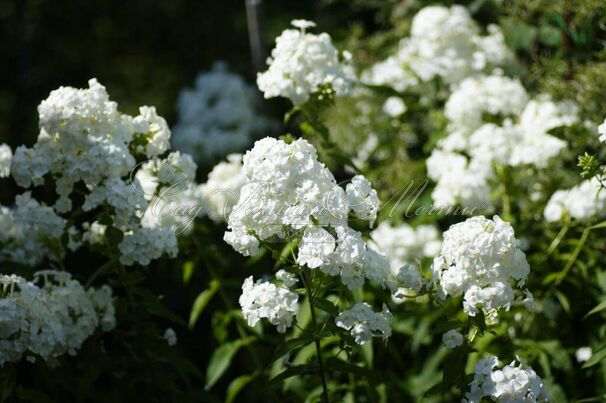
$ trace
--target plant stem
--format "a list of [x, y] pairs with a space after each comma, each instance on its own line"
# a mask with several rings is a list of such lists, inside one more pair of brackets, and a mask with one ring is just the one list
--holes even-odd
[[329, 403], [329, 398], [326, 378], [319, 335], [317, 331], [317, 323], [314, 305], [313, 303], [314, 299], [314, 295], [312, 291], [311, 276], [310, 268], [304, 268], [304, 281], [308, 299], [311, 315], [312, 331], [315, 344], [323, 390], [323, 399], [324, 403]]

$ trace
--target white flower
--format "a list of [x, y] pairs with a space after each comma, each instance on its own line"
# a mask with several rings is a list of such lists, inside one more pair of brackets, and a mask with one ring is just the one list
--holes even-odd
[[402, 40], [397, 52], [382, 62], [376, 64], [362, 75], [366, 83], [390, 86], [398, 91], [403, 91], [424, 82], [440, 77], [446, 84], [455, 84], [472, 75], [506, 63], [512, 58], [512, 53], [506, 46], [503, 35], [495, 24], [488, 27], [489, 36], [481, 36], [479, 27], [464, 7], [456, 5], [449, 8], [442, 6], [429, 6], [420, 10], [413, 18], [410, 37]]
[[298, 295], [285, 286], [279, 287], [272, 283], [259, 280], [255, 283], [251, 275], [244, 282], [242, 286], [242, 293], [239, 300], [243, 316], [247, 321], [249, 326], [255, 326], [258, 321], [263, 318], [268, 319], [270, 323], [277, 326], [278, 333], [285, 333], [286, 329], [292, 326], [292, 322], [298, 308]]
[[298, 281], [296, 275], [292, 273], [286, 271], [282, 269], [281, 269], [276, 272], [276, 278], [282, 282], [284, 286], [290, 288], [294, 286]]
[[491, 220], [481, 216], [468, 218], [465, 222], [453, 225], [443, 235], [444, 239], [440, 255], [435, 258], [432, 267], [434, 284], [444, 297], [448, 295], [455, 296], [464, 295], [464, 311], [470, 316], [475, 316], [479, 308], [487, 314], [494, 315], [498, 309], [508, 310], [514, 299], [514, 292], [510, 280], [521, 288], [530, 270], [524, 253], [519, 248], [512, 226], [496, 216]]
[[167, 328], [164, 333], [163, 336], [169, 346], [175, 346], [177, 343], [177, 336], [175, 332], [172, 328]]
[[222, 157], [231, 152], [239, 152], [248, 146], [255, 138], [262, 134], [267, 135], [267, 131], [273, 131], [276, 125], [273, 121], [259, 114], [259, 95], [255, 88], [246, 83], [242, 77], [229, 71], [224, 63], [218, 62], [213, 65], [211, 71], [199, 73], [195, 81], [194, 87], [181, 90], [177, 104], [178, 120], [173, 129], [173, 134], [171, 140], [175, 149], [191, 154], [199, 164], [203, 164], [210, 158]]
[[4, 178], [10, 176], [10, 169], [12, 157], [12, 151], [10, 147], [6, 144], [0, 144], [0, 178]]
[[317, 26], [314, 22], [302, 19], [296, 19], [291, 21], [291, 25], [295, 27], [303, 30], [307, 28], [311, 28]]
[[171, 135], [170, 130], [164, 118], [158, 116], [155, 107], [143, 106], [139, 108], [140, 114], [133, 119], [135, 150], [138, 154], [143, 154], [150, 158], [158, 156], [164, 153], [170, 146], [169, 142]]
[[576, 350], [575, 355], [576, 360], [580, 363], [588, 361], [592, 356], [593, 352], [591, 347], [586, 346], [584, 347], [580, 347], [580, 348]]
[[289, 144], [271, 137], [256, 142], [252, 150], [248, 151], [243, 158], [244, 184], [241, 188], [238, 202], [233, 208], [229, 218], [224, 240], [242, 254], [251, 255], [258, 251], [260, 240], [281, 240], [290, 238], [292, 231], [303, 234], [296, 259], [299, 264], [318, 269], [331, 275], [340, 275], [344, 284], [353, 289], [362, 285], [365, 278], [374, 278], [375, 270], [366, 272], [364, 265], [366, 247], [360, 233], [349, 228], [347, 220], [351, 206], [357, 216], [374, 221], [379, 206], [376, 193], [365, 178], [358, 176], [347, 187], [347, 192], [338, 186], [333, 175], [318, 159], [314, 146], [301, 138]]
[[383, 111], [388, 115], [392, 117], [397, 117], [403, 114], [407, 109], [405, 104], [403, 100], [399, 97], [392, 96], [387, 99], [383, 105]]
[[351, 309], [341, 312], [335, 320], [337, 326], [350, 331], [352, 336], [357, 344], [363, 345], [371, 341], [374, 334], [379, 333], [385, 342], [391, 335], [391, 329], [390, 324], [392, 316], [384, 303], [382, 312], [375, 313], [370, 305], [366, 303], [357, 303]]
[[290, 99], [296, 106], [308, 100], [310, 95], [320, 90], [321, 86], [330, 85], [338, 96], [349, 92], [350, 80], [345, 67], [340, 63], [337, 49], [333, 46], [330, 36], [325, 33], [318, 35], [306, 33], [304, 28], [309, 27], [309, 22], [302, 23], [299, 19], [292, 22], [301, 30], [287, 29], [276, 39], [276, 46], [272, 51], [268, 63], [269, 67], [267, 71], [257, 74], [257, 85], [267, 98], [281, 96]]
[[468, 403], [480, 403], [484, 398], [488, 398], [492, 401], [505, 402], [551, 402], [551, 398], [545, 386], [543, 381], [532, 368], [521, 362], [517, 366], [515, 361], [499, 369], [495, 369], [498, 365], [498, 359], [493, 356], [485, 359], [480, 359], [476, 365], [474, 378], [470, 385], [470, 390], [466, 394], [463, 402]]
[[230, 213], [238, 201], [240, 194], [240, 190], [245, 182], [245, 176], [243, 170], [241, 154], [231, 154], [227, 156], [227, 162], [221, 162], [214, 167], [208, 175], [207, 183], [200, 185], [200, 192], [205, 204], [208, 216], [212, 220], [216, 222], [227, 222]]
[[456, 330], [452, 329], [443, 334], [442, 338], [442, 342], [447, 348], [452, 349], [453, 349], [463, 344], [463, 335], [459, 332]]
[[60, 259], [60, 252], [56, 246], [61, 244], [61, 239], [65, 231], [66, 220], [57, 215], [52, 208], [40, 203], [31, 197], [30, 191], [16, 196], [14, 208], [0, 207], [0, 242], [3, 246], [0, 250], [0, 260], [7, 260], [26, 265], [35, 266], [47, 258], [54, 260]]
[[38, 272], [34, 275], [35, 279], [32, 283], [17, 276], [0, 275], [0, 287], [2, 296], [0, 304], [0, 364], [17, 361], [23, 357], [34, 359], [38, 356], [47, 361], [53, 360], [66, 353], [74, 355], [86, 339], [90, 337], [98, 327], [105, 331], [111, 330], [115, 324], [115, 320], [111, 289], [107, 286], [97, 289], [85, 290], [80, 283], [72, 279], [69, 273], [48, 270]]
[[348, 206], [352, 209], [358, 218], [370, 221], [371, 227], [376, 219], [380, 204], [376, 191], [372, 187], [369, 181], [363, 175], [356, 175], [346, 187], [346, 197], [348, 202]]
[[312, 229], [305, 231], [299, 246], [297, 260], [298, 265], [306, 265], [311, 268], [317, 268], [328, 263], [331, 255], [335, 249], [336, 241], [334, 237], [327, 231], [321, 228]]
[[599, 139], [600, 142], [606, 142], [606, 118], [602, 124], [598, 126], [598, 133], [600, 134]]
[[601, 185], [597, 179], [593, 178], [582, 182], [578, 185], [566, 190], [560, 190], [555, 192], [548, 201], [543, 213], [545, 220], [549, 222], [561, 221], [566, 214], [574, 219], [581, 221], [587, 221], [595, 217], [600, 218], [606, 216], [606, 193], [601, 189]]

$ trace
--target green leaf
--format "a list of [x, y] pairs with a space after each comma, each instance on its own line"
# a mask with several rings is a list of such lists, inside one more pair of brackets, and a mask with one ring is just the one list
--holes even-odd
[[290, 367], [284, 371], [274, 377], [270, 380], [270, 384], [275, 384], [280, 382], [291, 377], [296, 376], [316, 373], [320, 369], [315, 365], [309, 365], [305, 364], [303, 365], [298, 365]]
[[192, 328], [194, 327], [199, 317], [214, 295], [215, 295], [219, 288], [219, 282], [216, 280], [211, 280], [209, 288], [201, 292], [194, 301], [190, 315], [189, 322], [189, 327]]
[[571, 310], [569, 301], [567, 297], [560, 291], [555, 289], [554, 293], [564, 310], [567, 314], [570, 314]]
[[119, 244], [122, 240], [124, 236], [121, 230], [118, 229], [112, 226], [108, 226], [106, 229], [105, 234], [106, 238], [108, 241], [110, 245], [114, 246]]
[[309, 336], [302, 336], [286, 340], [280, 344], [272, 356], [271, 363], [278, 359], [290, 352], [293, 352], [313, 342], [313, 337]]
[[232, 381], [228, 387], [226, 394], [225, 403], [230, 403], [234, 402], [239, 393], [246, 385], [252, 381], [256, 377], [253, 375], [243, 375], [236, 378]]
[[442, 385], [444, 391], [448, 390], [455, 385], [464, 383], [465, 379], [465, 368], [467, 360], [467, 352], [465, 348], [456, 348], [447, 358], [444, 365]]
[[604, 310], [606, 309], [606, 299], [599, 304], [588, 312], [585, 316], [584, 318], [586, 318], [589, 316]]
[[322, 310], [328, 313], [333, 316], [337, 316], [339, 312], [337, 306], [335, 305], [331, 302], [325, 299], [315, 298], [314, 297], [313, 302], [314, 306], [321, 310]]
[[589, 368], [597, 364], [605, 358], [606, 358], [606, 347], [605, 347], [593, 354], [591, 358], [582, 366], [582, 370], [583, 369]]
[[205, 390], [209, 390], [220, 378], [229, 367], [235, 354], [244, 346], [248, 345], [256, 339], [255, 337], [246, 337], [248, 338], [241, 339], [221, 345], [214, 351], [211, 357], [207, 369]]
[[182, 268], [183, 278], [183, 282], [184, 284], [188, 284], [193, 274], [194, 270], [194, 264], [192, 261], [188, 261], [183, 264]]
[[383, 376], [375, 370], [374, 371], [367, 368], [358, 366], [334, 357], [330, 357], [332, 358], [327, 359], [325, 365], [325, 369], [327, 370], [350, 373], [369, 379], [380, 382], [385, 382], [387, 381], [384, 376]]

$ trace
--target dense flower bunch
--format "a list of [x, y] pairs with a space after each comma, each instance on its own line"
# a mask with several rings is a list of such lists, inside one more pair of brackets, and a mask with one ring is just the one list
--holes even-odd
[[228, 217], [239, 198], [240, 193], [240, 189], [245, 182], [245, 176], [242, 167], [242, 160], [243, 156], [240, 154], [229, 154], [226, 162], [221, 162], [214, 167], [208, 175], [208, 179], [204, 184], [200, 185], [200, 194], [204, 201], [208, 217], [215, 222], [227, 222]]
[[566, 190], [558, 190], [552, 195], [544, 209], [544, 217], [547, 222], [551, 222], [560, 221], [566, 216], [579, 221], [587, 221], [593, 218], [601, 218], [606, 216], [606, 193], [602, 190], [602, 186], [596, 177], [582, 182], [578, 185]]
[[[257, 81], [258, 87], [264, 94], [266, 99], [280, 96], [290, 99], [293, 104], [298, 105], [307, 101], [311, 95], [318, 92], [327, 86], [338, 95], [346, 94], [349, 90], [352, 75], [348, 66], [343, 64], [339, 59], [339, 53], [332, 43], [330, 36], [325, 33], [318, 35], [307, 33], [306, 29], [316, 26], [313, 22], [302, 20], [293, 20], [292, 24], [296, 29], [286, 29], [276, 40], [276, 45], [268, 60], [269, 70], [258, 74]], [[351, 56], [346, 53], [343, 58], [347, 59]]]
[[494, 164], [514, 167], [531, 166], [540, 169], [546, 168], [552, 159], [566, 147], [566, 142], [548, 133], [553, 129], [578, 123], [578, 106], [570, 101], [554, 102], [545, 94], [530, 100], [526, 91], [519, 81], [499, 75], [469, 77], [457, 86], [446, 103], [445, 114], [449, 121], [447, 136], [440, 141], [427, 161], [428, 176], [437, 182], [432, 196], [436, 205], [445, 206], [490, 206], [493, 187], [490, 180], [494, 175]]
[[[184, 222], [175, 212], [157, 206], [167, 204], [160, 197], [171, 193], [184, 198], [191, 195], [184, 191], [161, 192], [168, 188], [193, 181], [196, 167], [189, 156], [172, 153], [162, 160], [161, 156], [169, 149], [170, 131], [164, 119], [156, 114], [155, 108], [144, 106], [139, 109], [139, 115], [135, 117], [118, 112], [116, 103], [110, 100], [105, 88], [95, 79], [91, 79], [87, 89], [62, 87], [52, 92], [38, 107], [40, 132], [37, 142], [30, 148], [23, 146], [17, 148], [12, 160], [11, 173], [21, 187], [39, 186], [48, 181], [54, 184], [58, 197], [53, 209], [59, 214], [76, 213], [78, 208], [87, 213], [89, 220], [64, 228], [70, 235], [70, 248], [75, 249], [84, 243], [117, 243], [117, 249], [109, 252], [119, 254], [121, 263], [127, 265], [137, 264], [145, 265], [165, 254], [173, 256], [177, 253], [175, 228]], [[18, 234], [7, 238], [11, 257], [28, 256], [29, 264], [36, 264], [51, 251], [43, 244], [50, 238], [56, 242], [61, 237], [65, 222], [48, 208], [40, 208], [27, 194], [18, 200], [13, 214], [20, 214], [20, 208], [38, 209], [28, 218], [37, 217], [28, 229], [30, 231], [20, 246]], [[83, 203], [75, 208], [72, 201], [75, 193], [84, 195]], [[32, 241], [42, 246], [32, 253]], [[110, 226], [112, 238], [103, 240]], [[137, 164], [140, 159], [151, 159], [145, 163]], [[25, 225], [29, 219], [23, 219], [19, 225]]]
[[497, 402], [550, 402], [551, 398], [545, 387], [543, 381], [532, 368], [521, 362], [517, 365], [515, 361], [508, 365], [503, 366], [501, 369], [495, 369], [499, 365], [497, 357], [492, 356], [487, 358], [481, 359], [476, 363], [474, 378], [470, 385], [470, 390], [463, 401], [467, 403], [479, 403], [485, 399]]
[[181, 91], [177, 105], [178, 121], [174, 127], [171, 141], [175, 149], [189, 153], [194, 157], [197, 163], [202, 163], [210, 159], [224, 156], [230, 152], [240, 151], [249, 145], [256, 136], [271, 129], [275, 126], [271, 120], [260, 115], [258, 105], [258, 94], [255, 89], [246, 83], [242, 77], [229, 71], [224, 63], [216, 62], [210, 72], [200, 73], [196, 78], [194, 88]]
[[457, 83], [469, 76], [506, 63], [511, 59], [512, 54], [505, 44], [504, 38], [498, 26], [490, 25], [486, 36], [480, 35], [480, 28], [464, 7], [456, 5], [451, 7], [437, 6], [425, 7], [414, 16], [409, 37], [402, 40], [396, 53], [385, 60], [374, 65], [363, 74], [363, 81], [372, 84], [390, 86], [401, 92], [412, 88], [422, 83], [437, 78], [448, 84]]
[[69, 273], [46, 270], [35, 273], [33, 283], [15, 275], [0, 275], [0, 364], [17, 361], [24, 357], [32, 361], [38, 357], [51, 362], [63, 354], [75, 355], [85, 340], [91, 336], [98, 328], [106, 332], [112, 330], [115, 325], [115, 316], [111, 288], [107, 286], [85, 290], [79, 282], [71, 278]]
[[10, 176], [10, 168], [12, 157], [12, 150], [8, 145], [4, 144], [0, 144], [0, 178], [2, 178]]
[[1, 207], [0, 212], [0, 238], [1, 252], [0, 259], [7, 260], [26, 265], [33, 266], [39, 264], [46, 258], [57, 261], [62, 257], [61, 240], [66, 224], [66, 220], [57, 215], [53, 209], [40, 203], [31, 197], [30, 192], [26, 192], [16, 197], [13, 208]]
[[362, 345], [371, 341], [373, 337], [373, 333], [380, 333], [382, 338], [386, 341], [391, 335], [391, 329], [390, 324], [392, 316], [386, 305], [384, 303], [382, 311], [377, 313], [373, 311], [371, 306], [366, 303], [358, 303], [351, 308], [340, 313], [335, 320], [337, 326], [349, 330], [356, 343]]
[[491, 220], [481, 216], [475, 216], [452, 226], [444, 234], [444, 240], [440, 254], [435, 258], [432, 267], [433, 279], [440, 297], [464, 295], [463, 309], [470, 316], [475, 316], [480, 308], [487, 316], [495, 318], [498, 309], [508, 310], [515, 299], [514, 290], [509, 282], [514, 281], [518, 287], [522, 287], [529, 273], [530, 269], [524, 253], [520, 250], [511, 225], [503, 221], [497, 215]]
[[261, 318], [265, 318], [273, 325], [277, 326], [278, 332], [284, 333], [286, 329], [292, 326], [293, 319], [298, 309], [298, 295], [290, 289], [297, 281], [292, 274], [282, 271], [276, 274], [277, 279], [282, 281], [283, 285], [279, 286], [263, 280], [259, 280], [255, 283], [252, 276], [248, 277], [242, 285], [242, 294], [239, 300], [243, 315], [249, 325], [254, 327]]
[[[342, 283], [352, 290], [360, 288], [367, 278], [395, 291], [397, 282], [391, 273], [388, 259], [367, 246], [360, 233], [349, 227], [348, 220], [350, 216], [374, 222], [379, 206], [377, 195], [364, 176], [356, 176], [343, 188], [338, 185], [331, 172], [318, 160], [314, 147], [305, 140], [299, 139], [289, 144], [281, 140], [266, 138], [257, 142], [243, 157], [243, 170], [246, 180], [240, 191], [240, 198], [230, 214], [225, 239], [237, 251], [247, 256], [257, 254], [261, 242], [286, 241], [297, 239], [299, 244], [295, 263], [301, 267], [317, 269], [332, 276], [340, 276]], [[253, 291], [251, 278], [249, 286], [244, 287], [241, 301], [249, 301], [247, 294]]]

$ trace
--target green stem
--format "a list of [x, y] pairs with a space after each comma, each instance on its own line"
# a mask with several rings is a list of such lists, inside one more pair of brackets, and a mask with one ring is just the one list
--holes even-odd
[[314, 305], [314, 296], [312, 291], [311, 276], [311, 272], [309, 268], [304, 268], [304, 282], [308, 298], [311, 316], [312, 330], [318, 361], [323, 390], [323, 399], [324, 403], [329, 403], [329, 397], [325, 371], [319, 335], [317, 331], [317, 323]]
[[588, 237], [592, 227], [585, 228], [579, 241], [573, 253], [567, 263], [565, 267], [560, 274], [555, 282], [555, 287], [559, 286], [560, 284], [565, 278], [570, 270], [573, 266], [577, 259]]

